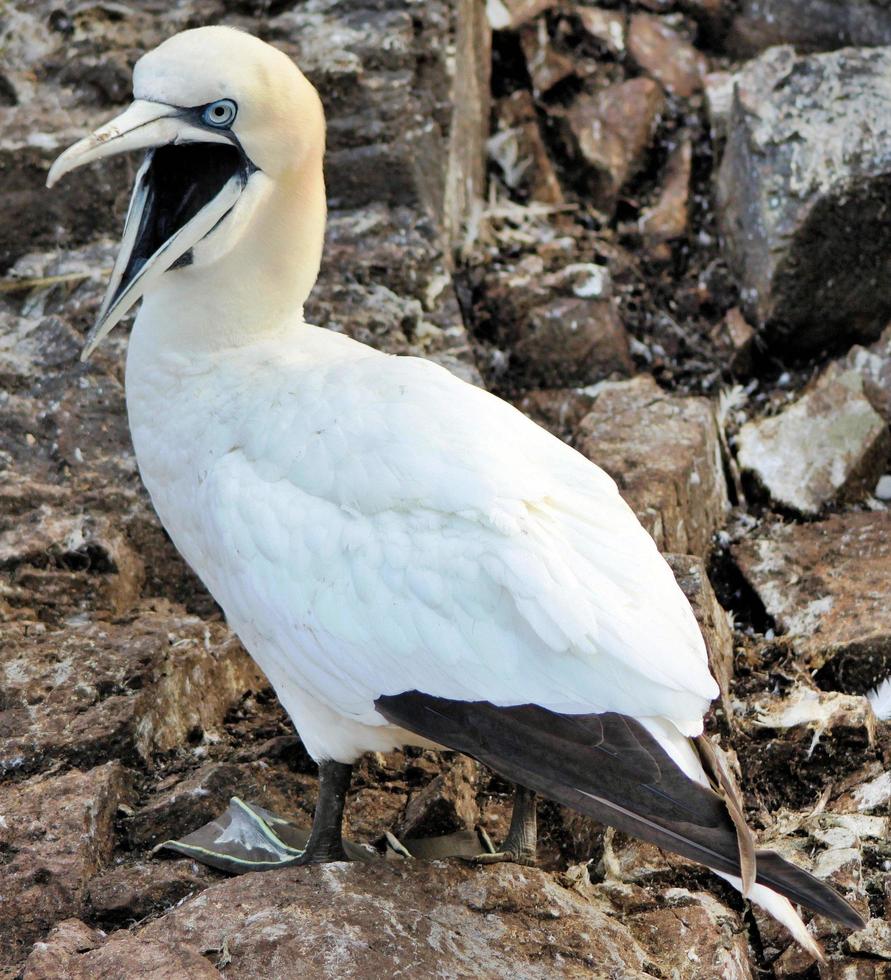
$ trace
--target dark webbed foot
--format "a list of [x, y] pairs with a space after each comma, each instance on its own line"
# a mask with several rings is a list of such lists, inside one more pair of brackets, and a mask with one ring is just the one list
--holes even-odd
[[262, 808], [233, 797], [225, 813], [181, 840], [164, 842], [159, 848], [176, 851], [212, 867], [235, 874], [294, 866], [350, 860], [371, 860], [375, 854], [368, 849], [342, 841], [341, 829], [346, 793], [349, 788], [352, 766], [327, 760], [320, 764], [320, 790], [312, 827], [309, 833]]
[[500, 848], [494, 849], [492, 853], [483, 853], [474, 857], [475, 863], [486, 864], [509, 862], [527, 866], [534, 866], [536, 862], [537, 842], [537, 824], [536, 801], [534, 792], [516, 784], [513, 810], [508, 834]]

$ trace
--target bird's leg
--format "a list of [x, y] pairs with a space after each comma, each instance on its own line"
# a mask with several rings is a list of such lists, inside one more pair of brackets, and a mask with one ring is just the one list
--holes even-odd
[[500, 848], [492, 854], [482, 854], [475, 858], [476, 862], [484, 864], [503, 862], [510, 862], [533, 867], [536, 861], [537, 839], [537, 818], [535, 793], [517, 783], [515, 790], [513, 810], [508, 834]]
[[295, 863], [300, 864], [323, 863], [348, 860], [342, 837], [342, 824], [346, 795], [351, 781], [352, 765], [327, 760], [319, 763], [320, 788], [310, 835], [302, 855]]

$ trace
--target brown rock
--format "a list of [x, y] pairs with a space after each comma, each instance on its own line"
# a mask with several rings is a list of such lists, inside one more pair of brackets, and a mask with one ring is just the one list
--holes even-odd
[[615, 55], [620, 55], [624, 53], [626, 45], [627, 17], [623, 12], [579, 5], [573, 9], [586, 32], [602, 44], [610, 52]]
[[[130, 844], [138, 848], [152, 847], [167, 839], [183, 836], [213, 819], [225, 810], [232, 796], [237, 795], [267, 808], [289, 819], [294, 818], [297, 805], [295, 799], [284, 799], [277, 794], [268, 767], [261, 763], [237, 764], [210, 762], [170, 785], [162, 784], [126, 822]], [[315, 797], [315, 779], [290, 777], [288, 791], [303, 800], [305, 786], [312, 789], [307, 795], [302, 822], [309, 824]], [[299, 813], [295, 822], [301, 823]]]
[[588, 384], [614, 373], [625, 375], [633, 372], [628, 336], [612, 300], [592, 300], [568, 297], [555, 299], [550, 303], [535, 307], [530, 313], [526, 331], [514, 344], [511, 356], [517, 370], [534, 383], [557, 386]]
[[69, 938], [54, 931], [45, 943], [37, 943], [26, 964], [23, 980], [117, 980], [122, 977], [133, 980], [218, 980], [225, 976], [213, 964], [212, 959], [224, 968], [228, 954], [225, 949], [199, 951], [179, 944], [174, 945], [159, 941], [135, 938], [124, 932], [115, 934], [109, 941], [91, 948], [72, 950]]
[[752, 370], [754, 357], [756, 332], [747, 321], [738, 306], [729, 310], [723, 320], [716, 326], [711, 335], [713, 340], [726, 357], [729, 370], [737, 376], [747, 376]]
[[574, 61], [554, 48], [548, 33], [547, 24], [543, 18], [534, 23], [524, 26], [520, 33], [520, 42], [526, 61], [534, 92], [537, 97], [547, 93], [562, 81], [575, 73], [576, 66]]
[[623, 185], [639, 171], [665, 106], [665, 100], [660, 86], [651, 79], [639, 78], [612, 85], [595, 95], [584, 93], [576, 98], [567, 115], [567, 121], [573, 141], [581, 158], [592, 168], [591, 187], [595, 205], [610, 212]]
[[61, 775], [38, 776], [21, 783], [0, 786], [0, 842], [7, 858], [3, 868], [3, 894], [0, 905], [0, 964], [9, 964], [23, 958], [30, 944], [61, 919], [82, 914], [88, 881], [110, 860], [115, 841], [114, 822], [118, 806], [129, 797], [129, 776], [120, 763], [112, 762], [89, 771], [72, 770]]
[[91, 880], [87, 888], [87, 896], [91, 912], [103, 922], [119, 921], [125, 924], [165, 911], [186, 897], [196, 894], [220, 878], [219, 873], [190, 860], [156, 860], [107, 868]]
[[531, 94], [526, 90], [518, 90], [498, 104], [499, 131], [488, 140], [488, 154], [500, 167], [504, 181], [511, 189], [519, 192], [530, 200], [551, 204], [563, 204], [563, 193], [554, 167], [549, 157], [539, 128], [534, 104]]
[[865, 397], [861, 379], [854, 371], [824, 378], [780, 414], [746, 423], [739, 432], [737, 456], [741, 469], [754, 477], [776, 503], [807, 516], [816, 516], [828, 504], [840, 501], [856, 501], [872, 491], [884, 470], [891, 444], [887, 426]]
[[517, 407], [536, 422], [563, 440], [568, 441], [581, 421], [590, 410], [595, 398], [587, 389], [575, 388], [573, 389], [534, 389], [525, 393], [513, 403]]
[[706, 892], [692, 892], [682, 888], [668, 888], [659, 895], [659, 907], [636, 912], [626, 920], [632, 932], [642, 945], [657, 952], [664, 975], [682, 977], [691, 980], [712, 980], [717, 977], [727, 980], [750, 980], [751, 976], [746, 928], [739, 915], [720, 903]]
[[628, 48], [635, 61], [649, 74], [660, 82], [668, 92], [683, 98], [690, 97], [702, 88], [703, 80], [708, 70], [708, 62], [704, 55], [660, 18], [638, 12], [631, 17], [628, 38]]
[[0, 715], [0, 772], [25, 771], [59, 760], [88, 765], [107, 758], [148, 759], [155, 752], [182, 746], [190, 732], [215, 728], [246, 691], [266, 687], [265, 679], [234, 638], [221, 624], [210, 624], [163, 605], [156, 611], [146, 611], [126, 624], [95, 623], [51, 631], [39, 624], [20, 622], [3, 625], [0, 659], [6, 677], [5, 696]]
[[[524, 980], [544, 980], [555, 975], [582, 978], [596, 972], [643, 979], [650, 956], [604, 908], [563, 887], [541, 871], [507, 866], [479, 870], [456, 863], [426, 862], [417, 866], [341, 864], [238, 877], [216, 885], [136, 932], [112, 938], [102, 949], [104, 969], [116, 966], [121, 977], [135, 954], [134, 942], [165, 943], [182, 952], [228, 951], [223, 975], [233, 980], [286, 975], [294, 963], [308, 976], [336, 972], [339, 977], [373, 977], [391, 974], [395, 963], [410, 963], [412, 975], [449, 975], [465, 977], [515, 976]], [[96, 950], [83, 955], [85, 967], [99, 956]], [[385, 941], [381, 942], [381, 922], [387, 923]], [[346, 914], [343, 898], [350, 896]]]
[[422, 789], [410, 796], [404, 813], [397, 827], [397, 835], [404, 838], [429, 837], [444, 835], [458, 830], [473, 829], [480, 820], [480, 812], [476, 797], [479, 768], [477, 763], [464, 756], [458, 756], [449, 766]]
[[693, 555], [677, 555], [669, 554], [665, 557], [686, 597], [690, 603], [705, 640], [709, 658], [709, 666], [721, 690], [721, 698], [728, 721], [734, 714], [729, 705], [730, 689], [734, 666], [734, 641], [729, 617], [718, 601], [710, 582], [705, 562], [700, 558]]
[[652, 207], [645, 210], [639, 220], [640, 231], [647, 245], [652, 248], [684, 236], [688, 231], [690, 196], [690, 186], [692, 171], [692, 144], [688, 136], [684, 136], [670, 155], [666, 165], [662, 187], [658, 200]]
[[767, 526], [739, 543], [731, 550], [739, 568], [783, 633], [787, 634], [795, 650], [812, 670], [827, 666], [837, 690], [868, 691], [891, 673], [891, 581], [887, 572], [891, 561], [891, 513], [887, 512], [838, 514], [818, 523]]
[[606, 384], [598, 394], [592, 412], [584, 419], [574, 440], [577, 448], [615, 478], [621, 492], [662, 551], [705, 555], [709, 552], [713, 533], [723, 524], [729, 504], [722, 466], [718, 430], [713, 407], [706, 399], [676, 397], [664, 393], [650, 376], [641, 376], [630, 381]]
[[92, 929], [79, 919], [71, 918], [62, 921], [53, 928], [46, 940], [35, 943], [27, 964], [24, 975], [25, 980], [57, 980], [71, 977], [72, 963], [78, 955], [101, 946], [105, 940], [105, 935], [98, 930]]

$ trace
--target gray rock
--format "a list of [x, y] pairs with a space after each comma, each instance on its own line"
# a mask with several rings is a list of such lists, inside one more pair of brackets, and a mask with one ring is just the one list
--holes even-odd
[[850, 371], [822, 379], [809, 391], [779, 414], [745, 423], [738, 435], [738, 460], [743, 471], [752, 475], [777, 504], [808, 516], [816, 516], [830, 503], [855, 500], [872, 491], [884, 469], [891, 443], [886, 425], [865, 396], [860, 376]]
[[719, 217], [730, 264], [742, 288], [746, 314], [765, 328], [769, 339], [805, 353], [846, 340], [875, 339], [891, 315], [891, 295], [886, 287], [891, 261], [891, 225], [887, 214], [891, 167], [891, 49], [853, 50], [803, 57], [787, 46], [770, 50], [741, 70], [717, 185]]
[[825, 667], [840, 690], [865, 692], [891, 674], [891, 548], [891, 511], [833, 515], [824, 521], [799, 525], [774, 525], [763, 528], [733, 547], [732, 554], [743, 574], [804, 663], [813, 670]]
[[887, 423], [891, 424], [891, 325], [884, 330], [879, 340], [868, 348], [856, 344], [842, 360], [832, 366], [832, 370], [841, 371], [850, 370], [856, 372], [862, 378], [864, 395]]
[[891, 10], [885, 0], [742, 0], [733, 18], [725, 44], [737, 55], [750, 56], [774, 45], [791, 44], [800, 50], [830, 50], [850, 46], [863, 47], [891, 45]]
[[575, 438], [576, 447], [615, 478], [619, 489], [662, 551], [706, 556], [710, 551], [713, 533], [723, 525], [729, 505], [716, 418], [712, 404], [703, 398], [673, 396], [661, 390], [648, 374], [626, 382], [607, 383], [600, 389], [591, 412], [583, 419]]

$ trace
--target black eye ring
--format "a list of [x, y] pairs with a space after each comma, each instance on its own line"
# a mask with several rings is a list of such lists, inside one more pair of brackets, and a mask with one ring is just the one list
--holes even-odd
[[202, 113], [202, 121], [206, 124], [218, 128], [227, 128], [233, 123], [236, 117], [238, 109], [236, 103], [229, 99], [221, 99], [210, 104], [205, 107]]

